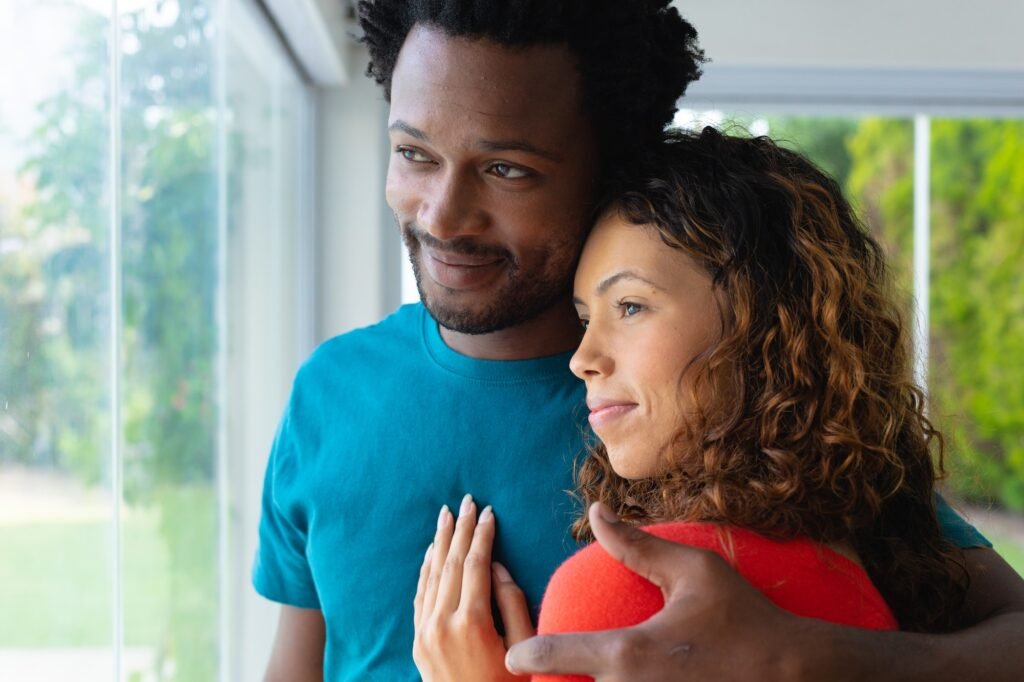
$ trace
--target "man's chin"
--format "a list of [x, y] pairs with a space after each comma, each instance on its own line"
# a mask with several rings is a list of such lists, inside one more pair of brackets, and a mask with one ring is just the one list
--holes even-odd
[[433, 318], [443, 327], [453, 332], [471, 335], [482, 335], [494, 333], [523, 324], [541, 315], [560, 299], [557, 295], [547, 295], [542, 291], [525, 291], [521, 282], [511, 282], [502, 287], [492, 286], [471, 291], [459, 291], [447, 289], [426, 278], [417, 278], [417, 285], [421, 300]]
[[481, 335], [493, 333], [514, 325], [516, 323], [496, 318], [491, 311], [480, 311], [463, 307], [456, 308], [430, 299], [425, 299], [424, 303], [429, 313], [439, 325], [452, 332], [471, 335]]
[[511, 299], [507, 296], [490, 294], [485, 301], [472, 300], [476, 297], [468, 292], [444, 293], [424, 292], [421, 287], [420, 295], [425, 306], [435, 321], [449, 331], [470, 335], [485, 335], [503, 330], [526, 321], [520, 311], [509, 305]]

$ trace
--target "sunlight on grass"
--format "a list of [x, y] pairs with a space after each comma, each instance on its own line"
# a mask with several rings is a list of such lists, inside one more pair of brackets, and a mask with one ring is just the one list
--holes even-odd
[[[100, 646], [111, 642], [110, 525], [100, 521], [69, 523], [32, 523], [0, 526], [0, 545], [4, 550], [0, 557], [0, 602], [11, 607], [0, 610], [0, 647], [13, 648]], [[124, 583], [127, 620], [134, 625], [125, 634], [127, 646], [148, 644], [160, 639], [166, 626], [169, 596], [167, 552], [159, 537], [156, 514], [135, 514], [124, 520]]]

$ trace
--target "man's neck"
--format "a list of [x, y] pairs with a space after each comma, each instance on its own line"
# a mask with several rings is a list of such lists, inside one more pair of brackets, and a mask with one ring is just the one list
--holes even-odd
[[463, 355], [477, 359], [498, 360], [518, 360], [538, 358], [573, 351], [579, 346], [582, 330], [572, 303], [567, 299], [556, 304], [540, 315], [519, 325], [488, 334], [474, 335], [459, 333], [440, 326], [441, 337], [450, 348]]

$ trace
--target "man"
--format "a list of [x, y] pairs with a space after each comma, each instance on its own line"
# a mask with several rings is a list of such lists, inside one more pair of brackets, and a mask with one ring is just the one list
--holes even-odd
[[[391, 160], [386, 191], [413, 260], [423, 306], [406, 306], [379, 324], [325, 342], [300, 370], [268, 464], [254, 585], [263, 595], [284, 604], [267, 680], [417, 679], [412, 660], [412, 595], [437, 508], [471, 492], [480, 505], [492, 505], [500, 523], [495, 552], [535, 605], [553, 568], [575, 549], [567, 530], [575, 509], [569, 496], [573, 460], [580, 452], [583, 389], [568, 372], [568, 356], [581, 336], [570, 299], [570, 284], [603, 170], [625, 162], [631, 150], [656, 140], [688, 83], [698, 76], [701, 57], [694, 30], [661, 0], [489, 1], [382, 0], [360, 3], [360, 16], [372, 57], [370, 71], [390, 99]], [[622, 633], [534, 640], [512, 651], [509, 662], [518, 670], [581, 670], [605, 679], [768, 679], [768, 672], [817, 674], [817, 679], [839, 679], [834, 667], [871, 664], [876, 646], [907, 660], [911, 671], [926, 670], [933, 647], [924, 639], [877, 640], [783, 614], [751, 592], [730, 570], [689, 549], [657, 545], [619, 525], [596, 522], [596, 530], [612, 551], [666, 587], [669, 607], [643, 627]], [[1008, 613], [939, 643], [970, 671], [1000, 672], [974, 632], [1008, 640], [1021, 634], [1022, 590], [991, 550], [971, 550], [975, 621], [998, 609]], [[692, 611], [695, 598], [713, 609]], [[818, 668], [812, 657], [833, 652]]]

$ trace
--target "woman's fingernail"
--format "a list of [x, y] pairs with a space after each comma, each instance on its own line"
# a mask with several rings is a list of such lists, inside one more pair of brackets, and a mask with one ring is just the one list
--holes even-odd
[[463, 499], [460, 506], [459, 515], [461, 517], [466, 516], [470, 511], [472, 507], [472, 497], [470, 494], [466, 494]]
[[492, 507], [489, 505], [484, 508], [479, 518], [479, 523], [483, 523], [491, 521], [493, 518], [493, 512]]
[[611, 524], [618, 524], [620, 520], [615, 513], [602, 503], [597, 503], [597, 510], [602, 519]]
[[492, 565], [492, 569], [496, 579], [500, 582], [505, 583], [512, 582], [512, 577], [508, 570], [500, 563], [494, 562]]
[[442, 528], [445, 522], [447, 515], [449, 512], [447, 505], [443, 505], [440, 511], [439, 516], [437, 521], [437, 525], [438, 529]]
[[433, 547], [433, 543], [430, 543], [427, 548], [424, 557], [424, 562], [428, 561], [430, 557]]

